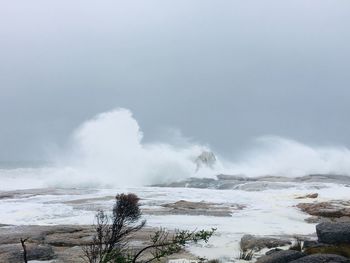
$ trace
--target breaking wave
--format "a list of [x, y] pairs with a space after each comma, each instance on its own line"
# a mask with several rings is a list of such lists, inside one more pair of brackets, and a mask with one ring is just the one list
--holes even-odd
[[242, 152], [239, 158], [230, 161], [217, 154], [215, 164], [211, 166], [204, 166], [199, 167], [196, 161], [201, 153], [210, 151], [208, 146], [188, 142], [182, 146], [169, 143], [143, 143], [143, 134], [137, 122], [128, 109], [117, 109], [97, 115], [92, 119], [85, 122], [73, 132], [69, 146], [54, 158], [55, 166], [46, 168], [0, 170], [0, 176], [2, 180], [2, 189], [54, 186], [104, 187], [109, 186], [137, 186], [174, 181], [190, 177], [214, 177], [218, 174], [236, 174], [248, 176], [262, 176], [266, 175], [279, 176], [301, 176], [309, 174], [335, 174], [350, 175], [350, 150], [345, 147], [311, 146], [289, 139], [273, 136], [258, 138], [253, 147]]
[[[72, 177], [80, 184], [86, 182], [93, 184], [132, 186], [136, 186], [169, 181], [188, 177], [194, 174], [196, 170], [195, 159], [204, 151], [209, 149], [205, 146], [187, 143], [185, 146], [176, 146], [165, 143], [143, 143], [143, 134], [137, 122], [133, 117], [131, 112], [126, 109], [117, 109], [112, 111], [100, 114], [91, 120], [87, 121], [76, 130], [72, 136], [71, 145], [64, 155], [59, 157], [60, 166], [68, 166], [74, 174]], [[200, 176], [208, 176], [210, 169], [202, 169], [199, 172]]]

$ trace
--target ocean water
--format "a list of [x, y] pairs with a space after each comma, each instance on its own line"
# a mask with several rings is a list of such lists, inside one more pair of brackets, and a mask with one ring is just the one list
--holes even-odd
[[161, 209], [161, 204], [170, 203], [182, 200], [193, 201], [197, 202], [202, 201], [221, 204], [239, 204], [247, 206], [243, 210], [233, 211], [231, 217], [175, 215], [144, 215], [149, 227], [165, 227], [169, 229], [203, 229], [217, 228], [217, 232], [206, 247], [191, 247], [191, 251], [196, 254], [213, 258], [220, 256], [233, 257], [239, 253], [239, 241], [243, 234], [284, 236], [288, 235], [312, 235], [315, 231], [315, 225], [304, 221], [308, 216], [297, 209], [295, 205], [300, 202], [310, 202], [314, 200], [297, 200], [296, 197], [313, 192], [319, 192], [318, 202], [335, 199], [348, 199], [349, 193], [349, 188], [343, 185], [331, 184], [296, 184], [292, 188], [277, 190], [254, 191], [174, 188], [144, 187], [106, 188], [45, 188], [33, 190], [2, 192], [8, 194], [16, 193], [13, 197], [0, 199], [0, 223], [15, 225], [45, 225], [68, 224], [91, 224], [94, 220], [94, 215], [99, 208], [109, 212], [113, 204], [113, 197], [118, 193], [136, 193], [141, 199], [142, 207], [150, 209]]

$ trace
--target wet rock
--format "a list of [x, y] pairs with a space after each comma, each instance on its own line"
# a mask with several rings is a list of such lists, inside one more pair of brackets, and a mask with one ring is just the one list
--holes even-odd
[[45, 237], [45, 243], [49, 244], [53, 246], [58, 246], [69, 247], [86, 245], [90, 243], [92, 238], [92, 233], [90, 229], [88, 230], [83, 230], [75, 232], [53, 233]]
[[306, 256], [293, 261], [289, 261], [292, 263], [325, 263], [329, 262], [330, 263], [349, 263], [350, 261], [350, 260], [344, 257], [336, 255], [328, 254], [316, 254], [314, 255]]
[[350, 222], [350, 217], [348, 216], [343, 216], [338, 218], [336, 217], [327, 217], [313, 216], [305, 219], [306, 222], [315, 224], [322, 223], [339, 222]]
[[266, 252], [265, 255], [270, 255], [277, 252], [284, 250], [279, 248], [275, 248], [273, 249], [272, 249]]
[[350, 223], [346, 222], [342, 222], [344, 223], [322, 223], [317, 225], [316, 228], [316, 232], [318, 237], [318, 241], [321, 243], [330, 244], [350, 244]]
[[317, 240], [305, 240], [303, 243], [303, 248], [306, 249], [311, 247], [316, 246], [319, 244]]
[[[321, 186], [317, 183], [329, 183], [350, 184], [350, 176], [325, 174], [308, 175], [294, 178], [286, 176], [271, 176], [249, 177], [242, 175], [235, 175], [219, 174], [216, 179], [208, 178], [192, 178], [177, 182], [153, 185], [153, 186], [164, 187], [183, 187], [198, 188], [221, 189], [237, 189], [251, 191], [260, 191], [268, 189], [281, 189], [288, 188], [300, 183], [308, 183], [313, 189], [319, 189], [327, 186]], [[312, 198], [313, 196], [307, 197]]]
[[350, 244], [339, 244], [335, 245], [329, 244], [324, 244], [316, 242], [317, 243], [304, 245], [304, 252], [307, 254], [333, 254], [342, 256], [350, 258]]
[[282, 239], [270, 237], [261, 237], [250, 235], [244, 235], [241, 239], [240, 244], [243, 250], [249, 250], [253, 249], [257, 251], [262, 249], [265, 248], [273, 248], [287, 245], [291, 245], [291, 241], [287, 239]]
[[285, 263], [292, 262], [292, 261], [303, 257], [307, 255], [304, 253], [292, 250], [282, 250], [284, 251], [280, 251], [270, 254], [271, 255], [266, 255], [260, 258], [255, 262], [257, 263]]
[[18, 226], [3, 228], [0, 229], [0, 244], [15, 244], [19, 242], [20, 238], [27, 237], [29, 238], [31, 242], [44, 242], [51, 237], [56, 235], [59, 236], [64, 234], [69, 235], [73, 240], [74, 238], [76, 243], [84, 243], [83, 238], [92, 234], [92, 228], [89, 226], [69, 226], [59, 225], [57, 226]]
[[219, 185], [217, 180], [210, 178], [191, 178], [181, 181], [174, 182], [162, 184], [155, 184], [151, 186], [160, 187], [182, 187], [191, 188], [210, 189], [214, 189], [218, 188], [218, 184]]
[[278, 190], [282, 189], [286, 189], [294, 187], [294, 185], [292, 184], [287, 183], [267, 182], [246, 182], [248, 183], [241, 184], [234, 187], [235, 190], [254, 191], [262, 191], [270, 189]]
[[197, 172], [201, 167], [213, 167], [216, 162], [216, 158], [213, 152], [205, 151], [203, 151], [195, 160], [196, 168]]
[[[26, 243], [27, 255], [27, 259], [30, 260], [50, 260], [55, 258], [56, 257], [54, 252], [51, 246]], [[0, 248], [0, 262], [15, 263], [22, 263], [23, 261], [23, 250], [20, 244], [9, 244], [7, 245], [1, 245]]]
[[330, 183], [349, 184], [350, 182], [350, 176], [333, 174], [310, 174], [312, 175], [308, 175], [301, 177], [295, 178], [295, 180], [297, 180], [300, 182], [317, 182]]
[[216, 176], [218, 180], [235, 181], [242, 181], [240, 182], [251, 181], [251, 180], [256, 181], [252, 178], [250, 178], [243, 175], [230, 175], [220, 174]]
[[53, 247], [54, 249], [54, 251], [57, 256], [57, 257], [54, 262], [57, 263], [86, 263], [86, 261], [84, 258], [84, 254], [81, 246], [76, 246], [74, 247]]
[[348, 217], [350, 216], [350, 201], [335, 200], [327, 202], [307, 203], [300, 203], [296, 206], [304, 212], [314, 216], [327, 217], [333, 218]]
[[[22, 238], [29, 238], [26, 243], [28, 252], [28, 258], [31, 260], [35, 260], [40, 261], [53, 259], [55, 263], [74, 263], [87, 262], [82, 259], [83, 253], [82, 247], [89, 243], [94, 233], [92, 226], [59, 225], [57, 226], [15, 226], [0, 228], [0, 263], [23, 263], [23, 250], [19, 240]], [[149, 241], [150, 235], [154, 234], [155, 229], [149, 228], [145, 228], [133, 235], [133, 242], [130, 243], [131, 248], [138, 248]]]
[[97, 190], [73, 188], [69, 189], [65, 188], [40, 188], [38, 189], [24, 189], [20, 190], [4, 191], [0, 191], [0, 199], [26, 198], [35, 196], [50, 195], [67, 195], [72, 194], [70, 195], [78, 194], [80, 195], [86, 193], [86, 194], [91, 193], [95, 193], [96, 191]]
[[235, 204], [226, 204], [208, 203], [203, 201], [199, 202], [192, 202], [184, 200], [181, 200], [174, 203], [162, 204], [163, 209], [143, 209], [144, 214], [161, 215], [173, 214], [178, 215], [203, 215], [212, 216], [225, 217], [232, 216], [232, 212], [236, 210], [241, 210], [245, 208], [245, 205]]
[[55, 255], [53, 250], [51, 246], [45, 245], [37, 245], [33, 246], [27, 246], [27, 254], [28, 260], [50, 260], [55, 258]]
[[307, 198], [313, 199], [317, 198], [319, 194], [317, 193], [311, 193], [313, 194], [309, 194], [295, 198], [298, 199], [309, 199]]

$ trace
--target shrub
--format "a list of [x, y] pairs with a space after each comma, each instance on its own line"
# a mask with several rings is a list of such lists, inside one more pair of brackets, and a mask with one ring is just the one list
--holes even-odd
[[164, 229], [160, 229], [153, 234], [150, 238], [150, 244], [135, 252], [128, 247], [129, 242], [132, 234], [142, 229], [145, 225], [147, 221], [141, 220], [141, 212], [139, 202], [139, 198], [134, 194], [121, 194], [116, 196], [116, 202], [113, 208], [112, 215], [108, 216], [103, 211], [99, 211], [96, 215], [96, 222], [94, 226], [95, 233], [91, 243], [83, 248], [85, 262], [94, 263], [108, 263], [112, 262], [123, 263], [131, 263], [142, 262], [140, 259], [147, 251], [151, 256], [147, 259], [142, 261], [148, 263], [173, 254], [178, 252], [190, 243], [197, 243], [200, 241], [208, 242], [209, 238], [214, 234], [215, 228], [208, 231], [203, 230], [199, 231], [176, 230], [175, 232], [171, 233]]

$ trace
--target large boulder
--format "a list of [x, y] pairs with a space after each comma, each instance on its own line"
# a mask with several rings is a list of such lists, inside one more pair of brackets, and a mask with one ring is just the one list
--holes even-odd
[[350, 261], [350, 260], [344, 257], [336, 255], [328, 254], [314, 254], [316, 255], [305, 256], [307, 257], [302, 257], [296, 260], [289, 262], [292, 263], [349, 263]]
[[303, 257], [307, 255], [303, 253], [298, 251], [290, 250], [284, 250], [282, 251], [278, 251], [274, 253], [260, 257], [256, 262], [257, 263], [285, 263], [292, 262], [292, 261]]
[[274, 248], [291, 244], [291, 241], [288, 239], [282, 239], [270, 237], [262, 237], [250, 235], [244, 235], [241, 239], [240, 243], [241, 247], [244, 251], [253, 249], [254, 250], [260, 250], [264, 248]]
[[316, 226], [316, 232], [318, 237], [318, 241], [321, 243], [330, 244], [350, 244], [350, 223], [348, 222], [339, 222], [337, 223], [321, 223]]

